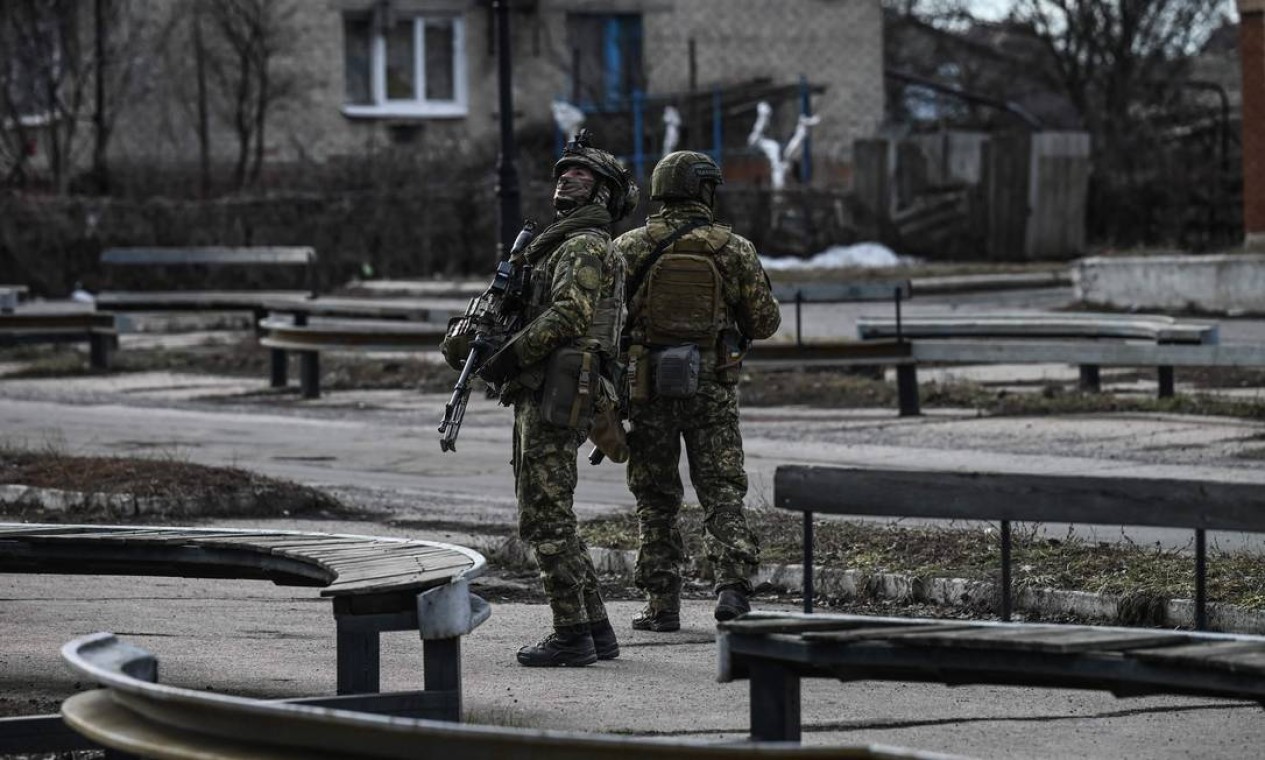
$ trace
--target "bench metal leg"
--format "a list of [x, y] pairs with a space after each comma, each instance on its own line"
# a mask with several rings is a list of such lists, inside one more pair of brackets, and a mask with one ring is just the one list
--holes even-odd
[[780, 663], [761, 659], [753, 659], [749, 662], [751, 739], [755, 741], [801, 741], [801, 700], [799, 675]]
[[433, 719], [457, 722], [461, 720], [461, 700], [462, 688], [461, 665], [461, 647], [459, 637], [445, 639], [431, 639], [423, 641], [423, 668], [424, 688], [427, 693], [447, 693], [452, 695], [451, 702], [447, 703], [442, 714], [432, 714]]
[[90, 365], [93, 369], [104, 370], [109, 369], [110, 364], [111, 342], [111, 335], [94, 333], [89, 336], [90, 360]]
[[1157, 368], [1158, 392], [1158, 398], [1172, 398], [1175, 394], [1175, 381], [1174, 368], [1171, 366], [1161, 366]]
[[270, 387], [275, 388], [282, 388], [286, 386], [288, 382], [287, 351], [280, 349], [270, 349]]
[[1001, 551], [1002, 555], [1001, 562], [1001, 619], [1007, 623], [1011, 620], [1013, 606], [1011, 565], [1012, 557], [1012, 539], [1011, 522], [1003, 519], [1000, 523], [1001, 529]]
[[916, 367], [913, 363], [898, 365], [896, 369], [899, 410], [900, 416], [920, 416], [920, 403]]
[[1208, 630], [1207, 597], [1207, 585], [1206, 581], [1207, 569], [1207, 556], [1206, 531], [1202, 529], [1195, 529], [1195, 627], [1198, 631]]
[[301, 394], [303, 398], [313, 399], [320, 397], [320, 381], [319, 352], [313, 351], [303, 351], [299, 353], [300, 365], [300, 378]]
[[380, 632], [369, 630], [346, 630], [340, 624], [337, 634], [337, 694], [377, 693], [380, 689]]
[[1100, 367], [1097, 365], [1081, 365], [1079, 369], [1079, 387], [1081, 391], [1093, 393], [1097, 393], [1101, 391], [1101, 384]]

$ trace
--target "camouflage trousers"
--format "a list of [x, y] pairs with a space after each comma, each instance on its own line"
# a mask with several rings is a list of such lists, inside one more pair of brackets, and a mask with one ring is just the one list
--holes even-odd
[[713, 569], [716, 589], [732, 584], [751, 592], [750, 578], [759, 560], [759, 544], [744, 515], [743, 502], [748, 488], [739, 423], [736, 388], [703, 380], [694, 396], [687, 399], [659, 399], [631, 406], [627, 482], [636, 499], [640, 530], [640, 544], [634, 582], [654, 601], [672, 604], [679, 596], [684, 549], [677, 523], [683, 495], [679, 466], [682, 439], [685, 445], [691, 480], [704, 514], [704, 548]]
[[577, 481], [577, 450], [585, 438], [584, 434], [549, 424], [541, 419], [538, 405], [525, 398], [515, 404], [513, 463], [519, 518], [519, 535], [533, 550], [551, 609], [555, 628], [605, 620], [607, 615], [600, 593], [596, 573], [584, 541], [577, 534], [577, 522], [573, 509], [573, 496]]

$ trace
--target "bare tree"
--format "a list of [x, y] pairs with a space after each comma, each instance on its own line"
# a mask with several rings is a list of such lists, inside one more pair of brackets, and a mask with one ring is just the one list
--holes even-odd
[[1169, 115], [1181, 109], [1192, 58], [1223, 17], [1226, 0], [1017, 0], [1011, 20], [1030, 30], [1046, 50], [1043, 72], [1048, 83], [1061, 90], [1077, 109], [1085, 129], [1093, 136], [1095, 167], [1090, 190], [1096, 197], [1091, 215], [1092, 233], [1121, 242], [1133, 243], [1170, 235], [1161, 229], [1172, 223], [1173, 209], [1156, 213], [1156, 209], [1174, 206], [1174, 186], [1182, 180], [1161, 174], [1174, 157], [1167, 135]]
[[295, 7], [289, 0], [206, 0], [206, 20], [216, 39], [206, 41], [205, 57], [199, 61], [221, 97], [223, 114], [236, 134], [238, 149], [234, 172], [234, 184], [238, 188], [257, 182], [264, 162], [268, 116], [276, 104], [292, 94], [296, 85], [294, 77], [280, 74], [275, 67], [276, 57], [282, 52]]
[[6, 0], [0, 7], [0, 153], [7, 164], [6, 184], [23, 183], [31, 172], [30, 147], [41, 143], [48, 154], [48, 172], [54, 188], [62, 192], [68, 187], [82, 148], [80, 130], [91, 111], [91, 146], [93, 175], [99, 190], [108, 185], [107, 153], [118, 114], [132, 83], [137, 61], [134, 50], [146, 21], [126, 0]]

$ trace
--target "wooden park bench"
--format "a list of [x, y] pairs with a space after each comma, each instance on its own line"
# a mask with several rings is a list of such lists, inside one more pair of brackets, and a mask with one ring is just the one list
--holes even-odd
[[14, 313], [0, 313], [0, 346], [11, 346], [50, 343], [87, 343], [89, 347], [89, 363], [92, 368], [102, 370], [109, 369], [112, 351], [117, 341], [117, 333], [115, 315], [107, 312], [46, 312], [26, 310]]
[[[978, 683], [1106, 689], [1118, 695], [1179, 694], [1265, 700], [1265, 637], [1203, 633], [1208, 624], [1206, 530], [1265, 531], [1265, 494], [1260, 485], [1203, 481], [827, 467], [782, 466], [775, 473], [774, 505], [803, 513], [804, 615], [754, 613], [720, 625], [720, 681], [749, 678], [752, 737], [764, 740], [797, 740], [800, 732], [800, 679], [806, 677], [940, 682], [953, 685]], [[1195, 530], [1195, 621], [1198, 632], [1011, 623], [1011, 523], [1017, 521], [1158, 526]], [[1001, 528], [1001, 623], [857, 616], [814, 613], [813, 518], [815, 514], [998, 521]]]
[[[315, 251], [309, 247], [140, 247], [134, 248], [108, 248], [101, 253], [101, 264], [128, 269], [146, 268], [166, 273], [190, 286], [177, 290], [106, 290], [96, 295], [98, 308], [124, 312], [143, 311], [250, 311], [257, 322], [265, 315], [264, 303], [315, 297], [318, 291]], [[262, 267], [285, 267], [301, 269], [305, 289], [280, 290], [212, 289], [204, 284], [213, 269], [240, 273]], [[234, 283], [248, 278], [236, 275]]]
[[356, 758], [450, 758], [464, 760], [525, 760], [533, 757], [554, 760], [687, 760], [759, 758], [763, 760], [792, 760], [796, 758], [947, 759], [942, 755], [877, 746], [805, 747], [783, 743], [710, 743], [694, 739], [638, 737], [463, 724], [396, 717], [387, 720], [325, 698], [267, 701], [157, 684], [158, 661], [146, 651], [119, 641], [113, 634], [100, 633], [74, 640], [63, 647], [62, 656], [77, 674], [103, 688], [77, 694], [63, 702], [62, 715], [67, 724], [93, 745], [144, 756], [152, 747], [161, 747], [163, 758], [217, 758], [221, 760], [328, 760]]
[[302, 397], [311, 399], [320, 397], [320, 353], [324, 351], [395, 352], [433, 351], [440, 346], [446, 330], [446, 323], [408, 321], [397, 319], [323, 319], [309, 322], [305, 313], [300, 312], [288, 317], [276, 312], [260, 322], [261, 335], [260, 344], [270, 349], [270, 385], [276, 389], [287, 385], [287, 352], [293, 352], [299, 355], [300, 389]]
[[[485, 572], [486, 562], [480, 554], [464, 547], [428, 541], [291, 531], [76, 525], [0, 524], [0, 573], [88, 574], [258, 579], [281, 585], [319, 587], [321, 596], [332, 600], [337, 642], [337, 695], [377, 694], [380, 682], [379, 636], [384, 631], [418, 631], [423, 641], [424, 691], [347, 700], [352, 709], [369, 709], [396, 714], [412, 712], [448, 720], [458, 720], [461, 708], [460, 637], [481, 624], [489, 614], [487, 603], [469, 593], [469, 581]], [[0, 755], [6, 751], [6, 738], [56, 731], [55, 718], [42, 724], [0, 721]]]
[[766, 741], [798, 741], [801, 733], [801, 678], [944, 683], [948, 685], [983, 684], [1107, 690], [1119, 697], [1171, 694], [1265, 701], [1265, 637], [1072, 625], [1048, 625], [821, 614], [781, 614], [756, 612], [719, 625], [719, 681], [749, 679], [751, 738]]
[[774, 477], [774, 505], [780, 508], [803, 513], [805, 612], [813, 609], [813, 518], [815, 513], [872, 517], [999, 521], [1001, 543], [1000, 616], [1009, 621], [1013, 609], [1011, 571], [1011, 525], [1015, 521], [1103, 525], [1132, 525], [1193, 530], [1194, 537], [1195, 625], [1200, 631], [1208, 627], [1206, 531], [1265, 532], [1265, 487], [1259, 484], [1199, 480], [1047, 475], [1007, 473], [799, 466], [779, 466]]
[[[1080, 365], [1080, 388], [1094, 392], [1101, 390], [1100, 366], [1155, 366], [1158, 374], [1158, 397], [1167, 398], [1174, 396], [1174, 365], [1219, 366], [1219, 362], [1241, 353], [1237, 347], [1218, 352], [1219, 332], [1217, 325], [1184, 322], [1165, 315], [1133, 315], [1102, 313], [1034, 313], [1030, 312], [948, 316], [928, 316], [895, 320], [885, 317], [861, 317], [857, 323], [858, 338], [863, 341], [913, 341], [911, 355], [914, 361], [897, 369], [898, 383], [916, 390], [909, 400], [902, 394], [901, 415], [918, 415], [916, 364], [921, 363], [1066, 363]], [[1169, 347], [1202, 347], [1202, 351], [1164, 351]], [[1265, 352], [1247, 352], [1264, 357]]]
[[833, 282], [799, 282], [773, 283], [773, 294], [780, 304], [794, 303], [795, 307], [795, 344], [804, 345], [802, 330], [802, 308], [804, 304], [892, 301], [894, 306], [894, 319], [897, 324], [901, 321], [901, 303], [914, 295], [910, 280], [893, 281]]

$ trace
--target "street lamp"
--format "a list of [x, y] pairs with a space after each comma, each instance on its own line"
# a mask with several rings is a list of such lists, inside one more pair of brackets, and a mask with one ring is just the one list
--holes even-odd
[[509, 0], [493, 0], [492, 6], [496, 17], [496, 44], [498, 71], [498, 90], [500, 141], [497, 163], [497, 181], [496, 192], [499, 206], [498, 229], [498, 261], [508, 257], [522, 220], [520, 191], [516, 164], [516, 150], [513, 123], [512, 62], [509, 17]]

